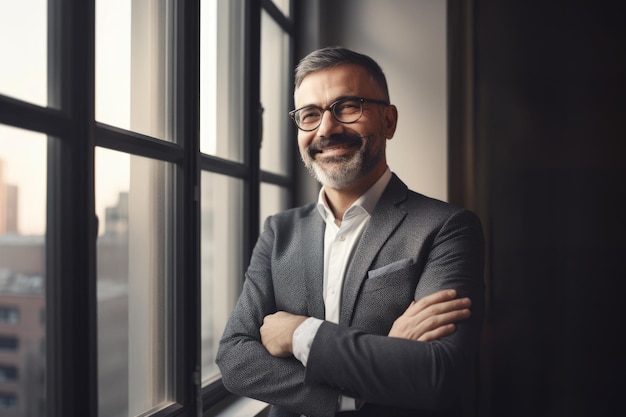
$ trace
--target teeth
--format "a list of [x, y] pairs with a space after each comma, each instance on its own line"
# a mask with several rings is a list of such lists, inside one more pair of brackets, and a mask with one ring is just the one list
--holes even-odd
[[336, 149], [343, 149], [351, 147], [350, 145], [346, 144], [344, 145], [335, 146], [323, 149], [323, 151], [328, 151]]

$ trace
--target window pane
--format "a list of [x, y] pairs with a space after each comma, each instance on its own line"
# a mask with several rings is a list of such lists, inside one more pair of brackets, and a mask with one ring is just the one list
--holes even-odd
[[173, 0], [163, 1], [141, 0], [96, 0], [96, 119], [101, 122], [161, 139], [171, 141], [173, 131], [171, 114], [175, 102], [173, 60], [173, 30], [171, 22], [173, 14]]
[[243, 160], [243, 75], [243, 14], [242, 0], [201, 1], [201, 48], [200, 107], [201, 111], [200, 134], [200, 147], [202, 152], [208, 154], [240, 162]]
[[18, 381], [18, 370], [16, 366], [14, 365], [8, 365], [0, 364], [0, 382], [14, 382]]
[[263, 10], [262, 14], [261, 71], [261, 101], [264, 108], [263, 117], [263, 126], [261, 152], [261, 169], [279, 174], [288, 175], [290, 148], [288, 140], [290, 122], [288, 118], [289, 97], [291, 86], [288, 82], [291, 78], [289, 72], [289, 38], [267, 13]]
[[219, 340], [239, 293], [242, 276], [242, 201], [243, 185], [241, 180], [207, 172], [202, 172], [201, 181], [202, 192], [201, 203], [201, 273], [202, 285], [201, 289], [202, 367], [202, 382], [206, 385], [219, 377], [219, 371], [215, 363], [215, 357]]
[[289, 194], [286, 188], [271, 184], [265, 183], [261, 183], [260, 220], [261, 229], [262, 229], [265, 219], [269, 216], [277, 213], [289, 208]]
[[171, 300], [173, 276], [173, 167], [166, 163], [104, 149], [96, 148], [96, 206], [100, 227], [97, 244], [99, 407], [99, 416], [133, 416], [168, 405], [172, 402], [172, 368], [171, 364], [172, 306]]
[[0, 56], [2, 60], [0, 67], [0, 94], [7, 95], [42, 106], [47, 106], [47, 0], [24, 0], [20, 1], [0, 0]]
[[4, 415], [2, 410], [7, 410], [11, 416], [24, 417], [32, 415], [43, 415], [45, 408], [45, 298], [45, 278], [46, 182], [46, 163], [47, 136], [0, 125], [0, 415]]

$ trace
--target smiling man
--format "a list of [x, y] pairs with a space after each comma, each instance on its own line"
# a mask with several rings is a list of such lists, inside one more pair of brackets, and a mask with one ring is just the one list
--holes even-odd
[[303, 163], [322, 185], [317, 203], [286, 211], [268, 218], [252, 256], [241, 295], [223, 334], [217, 357], [226, 388], [235, 393], [271, 403], [270, 416], [399, 416], [462, 415], [462, 396], [479, 343], [484, 307], [483, 261], [484, 246], [482, 228], [477, 217], [471, 212], [411, 191], [388, 167], [385, 152], [387, 141], [394, 136], [398, 118], [397, 108], [391, 104], [385, 76], [378, 64], [369, 57], [343, 48], [335, 47], [314, 51], [302, 60], [296, 70], [295, 109], [289, 114], [298, 128], [298, 143]]
[[[333, 69], [323, 70], [310, 75], [302, 80], [295, 94], [295, 103], [307, 103], [291, 113], [291, 117], [300, 128], [299, 142], [302, 158], [306, 166], [323, 185], [329, 189], [339, 190], [343, 193], [350, 192], [358, 197], [382, 175], [386, 168], [385, 151], [385, 140], [392, 138], [396, 128], [397, 112], [395, 106], [390, 105], [382, 89], [372, 82], [366, 69], [355, 64], [345, 64]], [[323, 118], [325, 109], [313, 103], [329, 103], [327, 108], [334, 117]]]

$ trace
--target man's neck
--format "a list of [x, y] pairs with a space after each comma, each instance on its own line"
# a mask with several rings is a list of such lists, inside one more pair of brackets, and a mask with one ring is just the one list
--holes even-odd
[[361, 194], [346, 193], [345, 190], [339, 190], [325, 187], [324, 191], [325, 193], [327, 203], [334, 216], [337, 221], [341, 221], [345, 213], [350, 206], [359, 198]]
[[386, 164], [385, 167], [381, 172], [371, 172], [351, 186], [341, 189], [330, 188], [325, 186], [324, 191], [327, 203], [333, 214], [336, 220], [341, 221], [345, 213], [351, 205], [369, 189], [382, 175], [386, 169]]

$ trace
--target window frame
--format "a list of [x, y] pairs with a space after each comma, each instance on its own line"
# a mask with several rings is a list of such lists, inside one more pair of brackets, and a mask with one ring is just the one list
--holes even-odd
[[[290, 63], [293, 68], [295, 53], [295, 31], [292, 17], [286, 17], [271, 0], [246, 0], [244, 7], [244, 68], [243, 162], [239, 163], [200, 153], [200, 170], [225, 175], [244, 180], [243, 203], [243, 270], [246, 270], [260, 230], [260, 191], [261, 183], [277, 185], [288, 189], [290, 206], [295, 205], [294, 163], [289, 164], [289, 175], [281, 175], [261, 170], [260, 163], [260, 155], [262, 118], [260, 90], [261, 13], [264, 9], [290, 37]], [[224, 387], [222, 381], [218, 380], [201, 389], [202, 409], [203, 413], [230, 394]], [[296, 148], [294, 144], [288, 151], [288, 155], [295, 155]], [[294, 5], [292, 0], [290, 4], [290, 16], [293, 16]], [[293, 86], [293, 74], [286, 82]], [[240, 276], [239, 287], [243, 285], [244, 277]], [[286, 116], [285, 123], [292, 126]]]
[[[244, 161], [239, 163], [200, 153], [199, 145], [200, 25], [200, 0], [176, 1], [176, 135], [178, 142], [172, 143], [95, 121], [95, 0], [48, 0], [48, 107], [43, 107], [0, 94], [0, 123], [48, 135], [46, 262], [46, 406], [49, 417], [98, 416], [97, 298], [96, 247], [98, 220], [95, 214], [95, 150], [96, 146], [175, 164], [176, 191], [175, 248], [176, 270], [174, 298], [174, 404], [150, 415], [155, 416], [196, 416], [200, 407], [204, 411], [228, 395], [220, 381], [200, 390], [199, 364], [200, 360], [200, 175], [203, 170], [244, 180], [243, 223], [243, 261], [245, 270], [260, 229], [260, 186], [262, 182], [277, 185], [287, 190], [292, 204], [294, 200], [294, 164], [290, 163], [289, 176], [260, 171], [259, 131], [262, 122], [258, 112], [260, 104], [260, 52], [261, 10], [265, 9], [290, 37], [291, 61], [295, 55], [293, 17], [287, 17], [269, 0], [245, 0], [244, 33]], [[295, 145], [287, 153], [295, 156]], [[293, 0], [289, 6], [293, 16]]]

